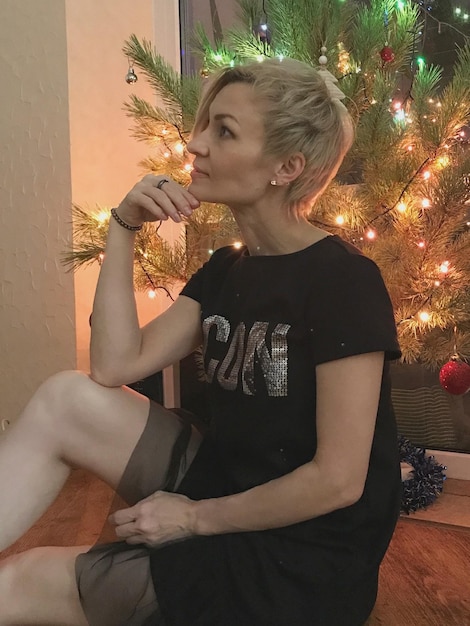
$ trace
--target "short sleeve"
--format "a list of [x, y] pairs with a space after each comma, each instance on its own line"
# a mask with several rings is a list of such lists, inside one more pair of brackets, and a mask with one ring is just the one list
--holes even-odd
[[198, 270], [194, 273], [186, 284], [181, 291], [180, 295], [186, 296], [200, 303], [201, 303], [205, 269], [207, 264], [205, 264]]
[[209, 260], [191, 277], [180, 293], [182, 295], [189, 297], [203, 305], [203, 300], [210, 296], [218, 293], [232, 265], [236, 263], [243, 251], [232, 246], [226, 246], [216, 250], [211, 256]]
[[401, 354], [397, 338], [396, 328], [391, 301], [379, 269], [373, 261], [360, 254], [347, 254], [331, 268], [331, 277], [325, 276], [318, 294], [311, 294], [310, 325], [313, 347], [314, 363], [318, 364], [360, 354], [383, 351], [386, 359], [391, 360], [399, 358]]

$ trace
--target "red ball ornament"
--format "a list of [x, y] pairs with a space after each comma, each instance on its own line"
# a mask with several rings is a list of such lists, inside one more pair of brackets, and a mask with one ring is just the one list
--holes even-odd
[[395, 57], [395, 54], [393, 50], [390, 46], [386, 45], [387, 46], [384, 46], [380, 52], [380, 56], [383, 62], [386, 63], [393, 61]]
[[462, 395], [470, 391], [470, 365], [463, 361], [458, 356], [454, 357], [441, 368], [439, 375], [439, 380], [442, 387], [449, 393], [453, 395]]

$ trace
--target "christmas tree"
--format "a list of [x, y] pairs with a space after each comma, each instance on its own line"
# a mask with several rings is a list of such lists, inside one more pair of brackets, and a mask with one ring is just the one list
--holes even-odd
[[[194, 34], [195, 47], [201, 58], [202, 71], [196, 76], [180, 76], [155, 52], [150, 42], [131, 36], [123, 48], [131, 63], [129, 82], [137, 79], [133, 67], [150, 82], [162, 105], [157, 107], [133, 95], [125, 106], [128, 115], [134, 120], [134, 137], [149, 144], [149, 156], [142, 164], [144, 171], [168, 175], [186, 186], [192, 166], [186, 148], [203, 82], [213, 69], [272, 57], [292, 57], [326, 69], [334, 76], [356, 125], [356, 140], [335, 180], [311, 209], [312, 223], [353, 243], [379, 264], [393, 302], [404, 362], [440, 366], [455, 354], [463, 361], [470, 359], [470, 152], [469, 148], [470, 94], [470, 46], [458, 49], [451, 80], [442, 86], [442, 70], [419, 57], [425, 17], [423, 6], [409, 0], [372, 0], [365, 2], [350, 0], [239, 0], [239, 25], [212, 42], [200, 26]], [[137, 235], [135, 251], [136, 289], [171, 291], [173, 284], [186, 281], [217, 247], [230, 243], [240, 246], [235, 223], [224, 206], [203, 204], [187, 222], [180, 241], [170, 246], [150, 224]], [[91, 213], [75, 206], [75, 246], [65, 260], [74, 267], [101, 260], [105, 245], [108, 211], [103, 208]]]

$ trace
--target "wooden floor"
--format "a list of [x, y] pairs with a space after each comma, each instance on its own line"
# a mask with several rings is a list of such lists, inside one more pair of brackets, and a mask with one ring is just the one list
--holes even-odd
[[[381, 570], [379, 598], [373, 614], [366, 626], [470, 626], [470, 528], [447, 525], [410, 517], [400, 520]], [[42, 545], [79, 545], [92, 544], [99, 535], [108, 510], [112, 496], [109, 488], [83, 471], [74, 471], [65, 488], [55, 503], [29, 533], [2, 555], [2, 557], [31, 547]]]

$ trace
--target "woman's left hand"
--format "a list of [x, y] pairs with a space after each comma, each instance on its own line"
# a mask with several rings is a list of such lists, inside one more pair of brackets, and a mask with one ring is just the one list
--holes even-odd
[[109, 517], [109, 522], [116, 526], [116, 535], [130, 544], [144, 544], [150, 547], [157, 546], [187, 538], [194, 535], [195, 519], [195, 508], [197, 503], [182, 495], [159, 491], [139, 502], [133, 507], [117, 511]]

